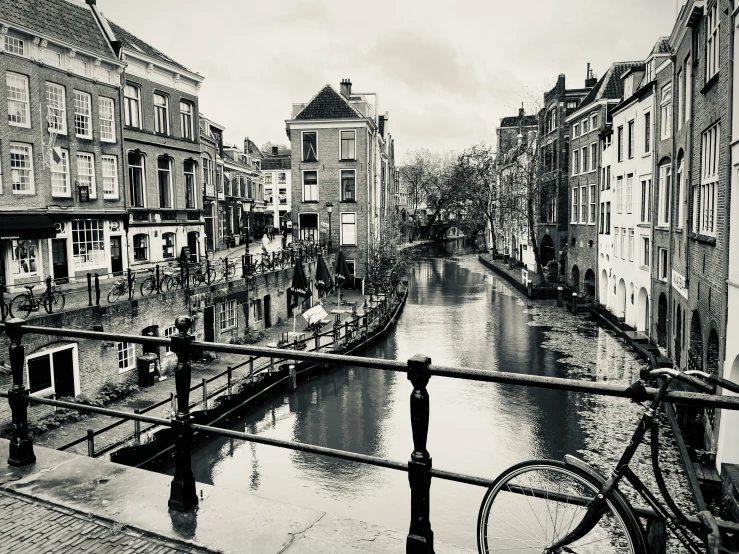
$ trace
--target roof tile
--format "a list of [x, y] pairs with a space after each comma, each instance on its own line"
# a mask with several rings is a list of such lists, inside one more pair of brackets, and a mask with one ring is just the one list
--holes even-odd
[[326, 85], [308, 104], [296, 117], [297, 120], [314, 119], [337, 119], [360, 118], [359, 114], [348, 104], [346, 100], [329, 85]]
[[108, 20], [112, 30], [115, 34], [117, 39], [121, 41], [124, 45], [139, 51], [147, 55], [158, 59], [169, 64], [184, 70], [191, 71], [154, 47], [143, 41], [128, 31], [124, 29], [112, 21]]

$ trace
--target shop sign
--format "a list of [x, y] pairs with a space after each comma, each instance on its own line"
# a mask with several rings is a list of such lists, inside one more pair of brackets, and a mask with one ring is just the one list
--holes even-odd
[[688, 298], [688, 291], [686, 287], [685, 278], [680, 274], [673, 269], [672, 272], [672, 287], [682, 296], [687, 300]]

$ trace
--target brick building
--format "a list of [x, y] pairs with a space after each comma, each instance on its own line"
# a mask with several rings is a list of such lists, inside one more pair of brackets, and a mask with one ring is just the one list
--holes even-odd
[[298, 239], [320, 242], [330, 241], [344, 251], [349, 268], [360, 283], [365, 276], [369, 249], [379, 237], [380, 212], [382, 205], [383, 169], [390, 171], [382, 150], [387, 142], [380, 140], [379, 126], [381, 119], [376, 113], [376, 94], [352, 93], [352, 82], [343, 80], [338, 93], [328, 84], [306, 104], [293, 104], [292, 119], [286, 120], [287, 131], [291, 144], [292, 160], [291, 164], [292, 180], [295, 190], [293, 197], [293, 215], [294, 233]]
[[128, 204], [129, 210], [129, 256], [133, 267], [177, 259], [185, 248], [189, 248], [191, 259], [196, 261], [205, 250], [201, 161], [198, 124], [198, 92], [204, 77], [189, 70], [113, 22], [105, 27], [112, 45], [117, 49], [120, 59], [126, 63], [125, 81], [122, 94]]
[[39, 3], [28, 0], [0, 3], [0, 69], [6, 83], [0, 95], [0, 260], [0, 286], [6, 283], [12, 292], [22, 285], [42, 283], [47, 274], [60, 283], [73, 282], [92, 271], [103, 275], [122, 272], [126, 268], [124, 226], [126, 217], [120, 120], [119, 87], [123, 66], [98, 26], [95, 5], [53, 0]]
[[223, 229], [222, 220], [224, 211], [222, 205], [224, 201], [222, 172], [223, 168], [223, 134], [224, 128], [218, 124], [204, 117], [201, 112], [199, 119], [203, 192], [203, 201], [205, 244], [208, 251], [216, 252], [226, 248], [223, 236]]
[[291, 204], [292, 200], [291, 177], [291, 161], [292, 157], [290, 153], [279, 154], [278, 147], [272, 147], [272, 153], [267, 153], [262, 161], [262, 171], [264, 183], [264, 193], [266, 208], [272, 215], [272, 223], [275, 228], [281, 230], [292, 226], [292, 219]]
[[[613, 64], [582, 101], [575, 112], [567, 118], [573, 162], [569, 179], [570, 192], [568, 266], [565, 275], [566, 283], [576, 291], [594, 298], [598, 289], [598, 246], [600, 213], [606, 210], [600, 208], [599, 190], [605, 190], [611, 175], [610, 161], [607, 156], [602, 164], [601, 154], [608, 146], [611, 140], [611, 112], [623, 96], [623, 74], [631, 68], [638, 66], [641, 62], [619, 62]], [[545, 150], [545, 166], [549, 163], [550, 152]]]

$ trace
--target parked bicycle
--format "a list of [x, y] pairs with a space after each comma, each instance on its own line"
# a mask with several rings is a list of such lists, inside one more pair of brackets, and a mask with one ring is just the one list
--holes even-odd
[[[703, 392], [714, 393], [713, 384], [739, 394], [739, 384], [699, 371], [679, 371], [672, 369], [660, 368], [642, 372], [642, 379], [657, 378], [662, 381], [657, 393], [642, 417], [636, 430], [611, 475], [606, 476], [575, 456], [566, 456], [563, 462], [552, 460], [531, 460], [513, 466], [501, 474], [488, 490], [482, 502], [478, 519], [478, 549], [481, 554], [498, 552], [552, 554], [647, 554], [647, 546], [644, 531], [630, 503], [618, 488], [620, 482], [625, 478], [690, 554], [718, 554], [729, 551], [721, 547], [721, 537], [715, 519], [708, 511], [697, 513], [699, 525], [695, 519], [688, 519], [673, 500], [664, 481], [658, 458], [659, 442], [656, 416], [663, 403], [663, 398], [673, 380], [679, 380]], [[664, 501], [664, 505], [628, 466], [649, 429], [651, 436], [651, 458], [656, 483]], [[643, 382], [639, 381], [631, 386], [635, 398], [648, 399]]]
[[164, 269], [164, 274], [160, 282], [160, 289], [163, 291], [169, 291], [178, 288], [186, 288], [183, 284], [185, 279], [181, 269], [173, 268]]
[[131, 278], [131, 283], [129, 288], [128, 278], [126, 275], [115, 281], [107, 296], [108, 303], [114, 303], [124, 294], [131, 294], [135, 287], [136, 279], [136, 273], [132, 271]]
[[45, 287], [44, 293], [39, 297], [34, 296], [33, 288], [37, 285], [23, 285], [29, 292], [20, 294], [14, 297], [8, 305], [9, 312], [11, 316], [25, 319], [29, 316], [31, 312], [39, 312], [42, 305], [48, 314], [64, 311], [65, 298], [59, 287], [52, 281], [51, 288]]
[[142, 296], [147, 296], [152, 294], [157, 291], [157, 285], [155, 271], [153, 268], [148, 270], [150, 274], [144, 280], [141, 284], [140, 288], [140, 292]]
[[222, 261], [220, 271], [220, 278], [226, 281], [229, 281], [233, 279], [236, 273], [236, 263], [232, 262], [227, 258], [222, 258]]
[[210, 284], [216, 281], [217, 274], [214, 268], [204, 265], [195, 264], [190, 267], [189, 275], [190, 279], [189, 285], [193, 287], [205, 284]]

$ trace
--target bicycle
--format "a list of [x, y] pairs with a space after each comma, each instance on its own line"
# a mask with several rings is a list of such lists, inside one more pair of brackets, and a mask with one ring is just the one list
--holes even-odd
[[215, 269], [211, 267], [206, 271], [201, 265], [195, 265], [194, 267], [195, 271], [190, 271], [190, 286], [194, 287], [200, 285], [205, 284], [209, 284], [213, 283], [216, 279], [216, 273]]
[[9, 314], [13, 317], [25, 319], [29, 316], [31, 312], [39, 312], [42, 305], [48, 314], [60, 312], [64, 309], [65, 302], [65, 298], [63, 294], [56, 284], [52, 280], [52, 285], [50, 289], [46, 288], [41, 296], [37, 298], [34, 294], [33, 289], [36, 285], [23, 285], [29, 292], [20, 294], [14, 297], [8, 305]]
[[161, 280], [160, 285], [160, 289], [163, 291], [169, 291], [175, 288], [186, 288], [183, 284], [184, 278], [181, 274], [181, 270], [175, 270], [169, 271], [165, 270], [164, 275]]
[[[705, 381], [739, 394], [739, 384], [699, 371], [679, 371], [667, 368], [642, 371], [642, 379], [657, 378], [663, 380], [658, 391], [643, 415], [631, 439], [611, 475], [607, 477], [580, 459], [567, 455], [563, 460], [531, 460], [514, 465], [499, 475], [485, 495], [479, 511], [477, 536], [478, 550], [481, 554], [500, 552], [551, 554], [644, 554], [648, 553], [645, 534], [632, 506], [617, 487], [624, 477], [690, 554], [703, 554], [695, 539], [707, 545], [706, 553], [717, 554], [728, 551], [723, 548], [717, 524], [710, 512], [700, 512], [697, 518], [688, 518], [678, 507], [667, 490], [659, 464], [659, 443], [656, 416], [672, 380], [679, 380], [703, 392], [714, 393], [714, 388]], [[651, 492], [628, 465], [649, 429], [651, 437], [651, 458], [656, 483], [663, 498], [664, 504]], [[634, 401], [649, 400], [641, 380], [631, 385]]]
[[132, 271], [130, 287], [129, 286], [128, 279], [125, 275], [120, 279], [114, 282], [113, 286], [107, 296], [108, 303], [114, 303], [124, 294], [129, 294], [135, 290], [136, 277], [136, 273]]
[[222, 258], [222, 262], [220, 270], [220, 279], [223, 279], [225, 281], [229, 281], [233, 279], [236, 273], [236, 264], [228, 260], [228, 258]]
[[156, 277], [154, 273], [154, 268], [148, 270], [150, 274], [145, 278], [140, 287], [140, 292], [142, 296], [147, 296], [152, 294], [157, 291]]

